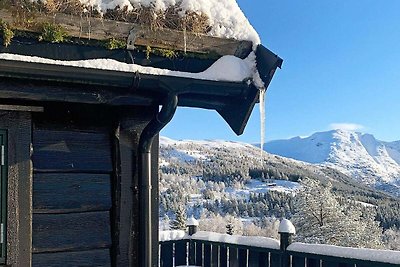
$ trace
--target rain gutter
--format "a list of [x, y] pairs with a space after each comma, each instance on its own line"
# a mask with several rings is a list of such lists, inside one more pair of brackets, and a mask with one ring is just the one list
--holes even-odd
[[139, 196], [139, 243], [142, 248], [140, 251], [139, 258], [140, 266], [147, 267], [152, 266], [152, 239], [153, 241], [152, 232], [152, 199], [153, 195], [152, 184], [152, 167], [151, 163], [152, 153], [151, 153], [153, 141], [157, 135], [170, 121], [175, 113], [178, 103], [178, 96], [175, 94], [170, 94], [165, 99], [161, 109], [145, 128], [140, 136], [139, 145], [139, 151], [140, 155], [139, 162], [139, 175], [140, 179]]

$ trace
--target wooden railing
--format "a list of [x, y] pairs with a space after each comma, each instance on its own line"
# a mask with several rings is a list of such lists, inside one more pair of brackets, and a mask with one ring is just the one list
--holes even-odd
[[[208, 266], [212, 267], [235, 266], [280, 266], [281, 254], [279, 247], [279, 243], [276, 243], [276, 246], [266, 246], [262, 247], [229, 242], [216, 241], [196, 239], [196, 235], [191, 237], [180, 240], [168, 241], [160, 242], [160, 266], [164, 267], [181, 266]], [[209, 233], [211, 237], [215, 237], [216, 233]], [[203, 236], [208, 233], [202, 232]]]
[[160, 241], [160, 251], [159, 266], [163, 267], [186, 266], [221, 267], [339, 267], [400, 267], [400, 251], [394, 251], [352, 248], [324, 245], [297, 243], [290, 244], [290, 235], [281, 232], [281, 241], [273, 239], [258, 237], [228, 236], [230, 235], [220, 234], [208, 232], [198, 232], [191, 235], [186, 235], [176, 240], [166, 240]]

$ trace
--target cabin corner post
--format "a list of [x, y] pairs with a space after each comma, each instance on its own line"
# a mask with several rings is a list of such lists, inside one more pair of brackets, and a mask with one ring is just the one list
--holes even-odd
[[115, 229], [118, 229], [118, 245], [116, 253], [116, 266], [135, 266], [138, 262], [138, 255], [137, 251], [139, 247], [137, 242], [138, 214], [138, 193], [137, 186], [138, 181], [137, 166], [137, 146], [142, 126], [138, 126], [138, 118], [133, 114], [123, 114], [119, 119], [119, 125], [116, 134], [116, 142], [115, 153], [117, 174], [119, 191], [115, 193], [117, 200], [115, 204], [117, 220]]
[[18, 267], [30, 267], [32, 263], [32, 183], [33, 175], [31, 157], [31, 112], [5, 111], [0, 111], [1, 120], [0, 121], [0, 128], [7, 131], [8, 139], [8, 164], [7, 187], [7, 214], [6, 237], [7, 248], [6, 253], [6, 262], [7, 266]]
[[[117, 236], [118, 243], [116, 251], [116, 266], [139, 266], [139, 253], [143, 246], [139, 241], [139, 156], [139, 138], [147, 124], [150, 122], [158, 111], [158, 106], [147, 106], [138, 108], [122, 109], [118, 112], [118, 124], [115, 134], [115, 144], [114, 153], [117, 182], [119, 189], [116, 193], [117, 197], [115, 204], [117, 217], [116, 221], [118, 232]], [[158, 144], [156, 138], [152, 147], [152, 153], [151, 160], [154, 168], [152, 172], [153, 196], [158, 193], [158, 174], [157, 170], [158, 156]], [[158, 220], [158, 202], [153, 200], [152, 212], [154, 220]], [[158, 239], [158, 234], [153, 242], [157, 245]], [[153, 222], [157, 228], [153, 228], [153, 231], [158, 231], [158, 226]], [[158, 250], [153, 249], [153, 253], [157, 254]]]

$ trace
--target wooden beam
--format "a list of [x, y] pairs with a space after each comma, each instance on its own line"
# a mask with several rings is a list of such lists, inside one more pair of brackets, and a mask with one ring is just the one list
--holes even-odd
[[[61, 25], [65, 29], [70, 37], [97, 40], [106, 40], [111, 38], [122, 39], [126, 39], [133, 28], [136, 36], [134, 44], [138, 46], [148, 46], [165, 49], [183, 51], [206, 54], [211, 53], [219, 55], [233, 55], [244, 58], [252, 51], [252, 42], [218, 38], [196, 33], [173, 30], [165, 28], [153, 29], [146, 25], [109, 20], [91, 17], [87, 18], [59, 13], [54, 15], [37, 14], [35, 21], [37, 23], [49, 22]], [[13, 28], [20, 30], [31, 30], [15, 23], [15, 18], [10, 11], [4, 10], [0, 10], [0, 19], [11, 24]]]
[[43, 112], [44, 110], [44, 108], [43, 107], [35, 106], [29, 106], [11, 105], [4, 105], [0, 104], [0, 110], [11, 111], [31, 112]]
[[0, 78], [0, 99], [34, 101], [57, 101], [73, 103], [100, 104], [115, 105], [115, 106], [122, 105], [140, 105], [152, 105], [154, 100], [145, 96], [133, 95], [128, 89], [120, 89], [108, 90], [104, 87], [91, 85], [83, 86], [64, 84], [53, 82], [34, 82], [23, 80]]

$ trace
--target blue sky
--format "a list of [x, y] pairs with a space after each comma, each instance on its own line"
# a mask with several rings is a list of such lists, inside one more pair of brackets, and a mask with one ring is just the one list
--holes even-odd
[[[269, 0], [239, 0], [238, 3], [260, 35], [263, 44], [284, 59], [283, 69], [277, 72], [267, 92], [266, 111], [266, 139], [270, 140], [287, 138], [300, 135], [305, 136], [317, 131], [323, 131], [338, 127], [350, 128], [374, 134], [378, 139], [387, 141], [400, 140], [400, 1], [395, 0], [375, 1], [367, 0], [333, 1], [309, 0], [275, 1]], [[255, 143], [260, 141], [260, 127], [258, 106], [256, 106], [243, 135], [237, 137], [215, 111], [180, 108], [172, 121], [161, 134], [176, 139], [222, 139]]]

